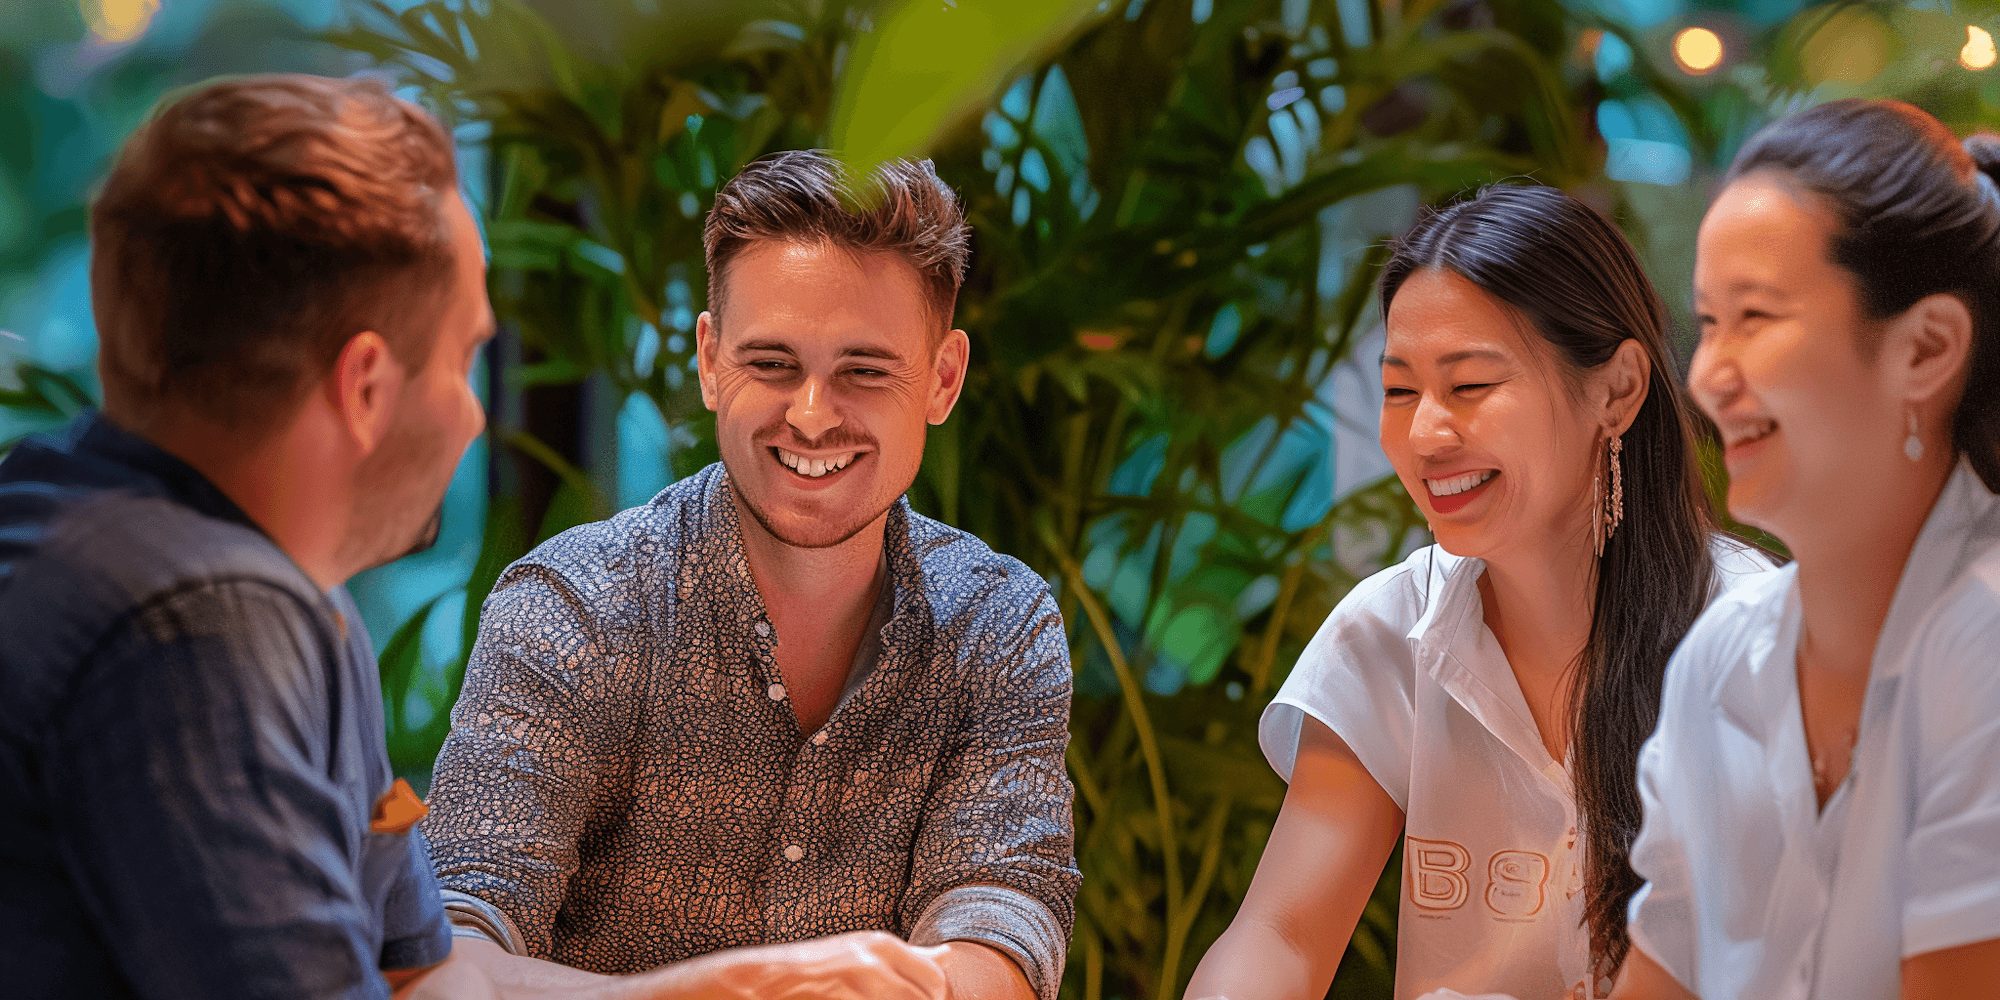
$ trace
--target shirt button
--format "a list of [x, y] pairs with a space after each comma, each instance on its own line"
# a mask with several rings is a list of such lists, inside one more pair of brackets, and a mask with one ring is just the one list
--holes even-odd
[[754, 626], [755, 632], [761, 637], [768, 637], [771, 632], [771, 627], [766, 621], [757, 621]]
[[768, 697], [774, 701], [781, 701], [785, 698], [786, 692], [785, 687], [779, 683], [772, 683], [767, 690]]
[[812, 737], [812, 743], [818, 746], [822, 746], [826, 743], [827, 735], [825, 731], [821, 730]]
[[787, 860], [792, 862], [796, 862], [801, 860], [803, 856], [803, 851], [801, 847], [797, 845], [791, 845], [785, 848], [784, 855]]

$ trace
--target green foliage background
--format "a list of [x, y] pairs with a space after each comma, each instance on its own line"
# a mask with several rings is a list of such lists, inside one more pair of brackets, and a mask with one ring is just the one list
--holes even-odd
[[[618, 463], [664, 461], [670, 480], [713, 460], [712, 424], [691, 379], [692, 318], [706, 299], [698, 228], [717, 185], [750, 158], [778, 149], [835, 145], [863, 165], [887, 155], [928, 154], [966, 202], [976, 249], [956, 320], [973, 337], [973, 366], [959, 411], [932, 435], [912, 503], [1040, 570], [1057, 590], [1070, 629], [1078, 686], [1069, 756], [1084, 880], [1065, 996], [1173, 997], [1238, 906], [1284, 793], [1256, 746], [1256, 718], [1311, 634], [1353, 582], [1423, 544], [1422, 519], [1379, 461], [1344, 464], [1336, 438], [1372, 400], [1339, 387], [1343, 374], [1372, 380], [1373, 268], [1417, 208], [1504, 178], [1529, 177], [1570, 189], [1622, 223], [1682, 318], [1689, 246], [1710, 179], [1756, 124], [1801, 102], [1852, 93], [1905, 96], [1961, 128], [1992, 127], [2000, 76], [1951, 66], [1968, 21], [1991, 21], [1990, 3], [1929, 10], [1847, 3], [1742, 14], [1717, 7], [1639, 26], [1612, 9], [1539, 0], [936, 0], [850, 4], [833, 0], [436, 0], [412, 6], [357, 2], [313, 44], [296, 26], [259, 33], [293, 48], [199, 67], [387, 70], [460, 131], [492, 256], [491, 294], [505, 333], [487, 359], [490, 441], [461, 474], [486, 512], [468, 577], [377, 620], [392, 757], [421, 782], [443, 738], [482, 598], [506, 563], [558, 530], [611, 512]], [[0, 151], [0, 305], [81, 222], [81, 187], [50, 186], [46, 161], [61, 149], [39, 139]], [[16, 355], [0, 374], [1, 438], [49, 426], [90, 404], [96, 389], [87, 365]], [[1689, 181], [1665, 186], [1606, 179], [1605, 102], [1647, 108], [1693, 163]], [[0, 18], [6, 128], [48, 135], [47, 47], [73, 24]], [[1399, 868], [1393, 860], [1352, 941], [1332, 996], [1389, 995]], [[150, 63], [73, 102], [115, 109], [96, 166], [175, 70]], [[1736, 54], [1724, 71], [1697, 80], [1672, 67], [1666, 39], [1692, 20], [1715, 25]], [[631, 404], [649, 407], [668, 433], [663, 455], [616, 455], [613, 417]], [[19, 210], [37, 183], [59, 193]]]

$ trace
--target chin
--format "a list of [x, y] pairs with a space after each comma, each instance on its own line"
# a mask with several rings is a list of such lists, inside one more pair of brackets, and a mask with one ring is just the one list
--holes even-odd
[[1493, 549], [1486, 531], [1476, 526], [1446, 526], [1433, 529], [1433, 536], [1437, 544], [1451, 555], [1462, 557], [1483, 557]]
[[800, 548], [825, 548], [838, 545], [857, 534], [882, 512], [874, 506], [856, 498], [867, 496], [866, 484], [860, 481], [836, 484], [832, 490], [799, 496], [785, 484], [766, 481], [739, 490], [739, 495], [755, 520], [768, 534], [787, 545]]
[[1782, 491], [1775, 484], [1764, 481], [1769, 477], [1754, 474], [1730, 479], [1726, 494], [1726, 506], [1731, 517], [1744, 524], [1778, 535], [1776, 524], [1784, 520]]

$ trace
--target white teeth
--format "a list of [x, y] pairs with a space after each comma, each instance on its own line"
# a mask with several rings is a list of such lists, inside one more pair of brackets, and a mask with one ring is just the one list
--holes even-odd
[[1497, 470], [1483, 470], [1440, 480], [1428, 479], [1424, 480], [1431, 495], [1435, 497], [1449, 496], [1467, 491], [1483, 483], [1497, 474]]
[[774, 448], [781, 464], [809, 478], [818, 478], [830, 473], [844, 468], [851, 463], [858, 453], [847, 453], [824, 459], [809, 459], [781, 448]]
[[1776, 430], [1776, 422], [1766, 420], [1734, 436], [1729, 444], [1742, 444], [1754, 442], [1768, 436]]

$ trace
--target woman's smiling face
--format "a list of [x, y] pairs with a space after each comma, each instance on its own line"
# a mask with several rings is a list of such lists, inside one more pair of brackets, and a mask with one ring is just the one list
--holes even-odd
[[1440, 545], [1455, 555], [1488, 558], [1511, 549], [1538, 548], [1551, 542], [1587, 540], [1590, 530], [1592, 460], [1601, 446], [1599, 429], [1584, 418], [1551, 347], [1511, 308], [1456, 273], [1427, 268], [1412, 274], [1396, 293], [1389, 310], [1382, 373], [1384, 394], [1379, 440], [1400, 479], [1424, 513]]
[[1738, 519], [1769, 531], [1794, 545], [1802, 525], [1839, 523], [1855, 494], [1893, 470], [1869, 469], [1902, 461], [1900, 447], [1907, 430], [1902, 403], [1859, 349], [1866, 318], [1853, 277], [1829, 259], [1828, 246], [1839, 225], [1830, 208], [1767, 172], [1736, 180], [1718, 196], [1699, 229], [1693, 286], [1701, 333], [1688, 375], [1692, 395], [1719, 427], [1729, 476], [1728, 507]]

